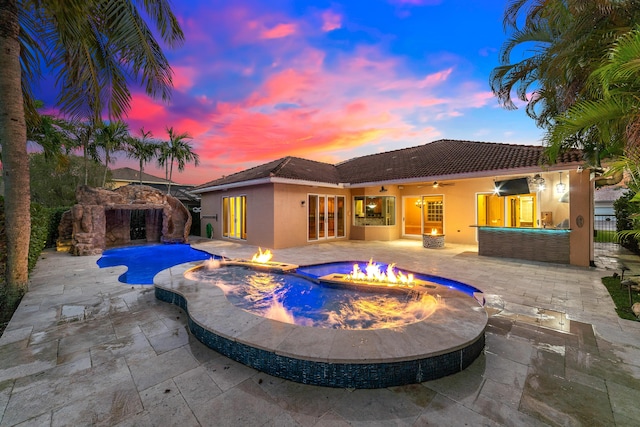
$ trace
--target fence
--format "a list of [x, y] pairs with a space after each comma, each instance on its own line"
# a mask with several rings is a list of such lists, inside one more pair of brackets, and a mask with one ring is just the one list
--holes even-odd
[[595, 242], [616, 242], [615, 236], [616, 234], [616, 219], [615, 215], [609, 215], [595, 214], [594, 217], [594, 238]]

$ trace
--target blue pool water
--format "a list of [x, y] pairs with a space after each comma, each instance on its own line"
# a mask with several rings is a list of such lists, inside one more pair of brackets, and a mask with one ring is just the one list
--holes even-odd
[[264, 317], [302, 326], [337, 329], [376, 329], [400, 327], [426, 319], [436, 310], [437, 300], [434, 296], [420, 292], [389, 292], [378, 288], [358, 289], [348, 286], [336, 286], [317, 283], [305, 277], [294, 274], [283, 274], [258, 271], [241, 266], [225, 266], [220, 268], [208, 269], [197, 269], [186, 274], [187, 278], [209, 282], [221, 288], [229, 302], [242, 309]]
[[170, 267], [187, 262], [211, 259], [212, 257], [217, 258], [208, 253], [191, 248], [188, 244], [156, 244], [152, 245], [135, 246], [111, 249], [104, 251], [102, 257], [96, 262], [100, 268], [123, 265], [128, 267], [127, 271], [118, 278], [121, 283], [133, 284], [152, 285], [154, 276], [159, 272]]
[[[340, 329], [375, 329], [397, 327], [423, 320], [430, 316], [436, 309], [438, 294], [408, 289], [391, 291], [380, 287], [368, 288], [336, 285], [318, 280], [322, 276], [334, 274], [349, 274], [356, 262], [363, 271], [368, 263], [360, 261], [346, 261], [297, 267], [295, 273], [271, 273], [240, 266], [213, 264], [195, 268], [184, 274], [188, 279], [209, 282], [221, 288], [230, 302], [240, 308], [267, 318], [304, 326]], [[414, 273], [415, 278], [440, 285], [475, 298], [482, 306], [482, 302], [476, 293], [482, 293], [474, 287], [455, 281], [440, 277]], [[386, 270], [387, 264], [377, 263], [382, 271]], [[405, 274], [411, 272], [395, 270]]]

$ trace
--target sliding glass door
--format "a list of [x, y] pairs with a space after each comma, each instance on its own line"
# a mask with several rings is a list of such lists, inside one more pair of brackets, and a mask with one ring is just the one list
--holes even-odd
[[308, 241], [340, 237], [345, 237], [345, 196], [321, 195], [309, 194], [307, 202], [308, 232]]

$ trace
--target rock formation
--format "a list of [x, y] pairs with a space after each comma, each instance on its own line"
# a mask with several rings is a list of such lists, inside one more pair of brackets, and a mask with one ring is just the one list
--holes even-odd
[[72, 229], [70, 252], [76, 255], [89, 255], [100, 254], [107, 247], [126, 245], [131, 242], [130, 233], [132, 211], [143, 211], [147, 242], [182, 243], [187, 242], [192, 220], [189, 212], [179, 200], [151, 187], [142, 185], [128, 185], [112, 191], [84, 186], [77, 187], [76, 196], [77, 204], [73, 206], [65, 221], [71, 221]]

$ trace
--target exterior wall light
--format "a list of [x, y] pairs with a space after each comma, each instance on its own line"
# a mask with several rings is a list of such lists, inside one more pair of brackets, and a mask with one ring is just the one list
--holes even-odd
[[566, 188], [565, 184], [562, 183], [562, 172], [559, 172], [560, 180], [560, 181], [556, 186], [556, 193], [559, 194], [564, 194], [566, 190]]

